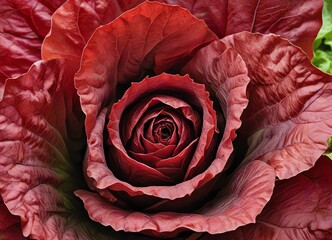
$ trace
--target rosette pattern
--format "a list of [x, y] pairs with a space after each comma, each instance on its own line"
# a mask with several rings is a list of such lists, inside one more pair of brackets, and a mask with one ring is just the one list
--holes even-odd
[[[1, 88], [3, 92], [0, 104], [0, 192], [1, 196], [0, 237], [14, 237], [40, 239], [141, 239], [170, 238], [183, 239], [197, 233], [203, 239], [249, 239], [286, 238], [321, 239], [331, 237], [332, 227], [328, 216], [332, 215], [332, 201], [327, 198], [332, 191], [328, 173], [332, 167], [327, 157], [320, 157], [329, 148], [327, 140], [332, 134], [332, 77], [311, 66], [312, 43], [320, 25], [321, 7], [309, 0], [300, 3], [292, 1], [262, 1], [245, 3], [241, 1], [140, 1], [68, 0], [53, 13], [50, 31], [46, 36], [47, 24], [39, 27], [34, 18], [24, 17], [23, 25], [30, 30], [31, 43], [27, 34], [14, 35], [3, 30], [1, 37], [12, 38], [34, 45], [32, 57], [13, 63], [30, 45], [23, 44], [18, 48], [5, 48], [14, 53], [0, 69], [4, 78]], [[32, 12], [53, 7], [38, 2], [30, 8]], [[17, 23], [17, 12], [11, 10], [9, 15], [14, 17], [7, 22]], [[10, 4], [6, 0], [0, 11], [6, 12]], [[2, 224], [1, 218], [11, 217], [9, 224]], [[37, 53], [42, 40], [41, 62]], [[27, 72], [23, 74], [31, 62], [35, 62]], [[33, 34], [42, 32], [37, 41]], [[21, 220], [22, 235], [18, 225]], [[298, 191], [295, 197], [288, 197]]]

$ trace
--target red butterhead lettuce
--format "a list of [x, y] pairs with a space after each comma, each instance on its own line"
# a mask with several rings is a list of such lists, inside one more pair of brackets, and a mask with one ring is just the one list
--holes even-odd
[[[204, 232], [216, 234], [216, 239], [238, 238], [243, 232], [247, 238], [289, 237], [322, 238], [330, 236], [331, 230], [329, 215], [331, 204], [326, 197], [330, 192], [327, 173], [331, 166], [326, 158], [318, 159], [327, 147], [327, 139], [331, 134], [331, 76], [322, 73], [310, 64], [312, 42], [320, 25], [321, 4], [309, 0], [299, 3], [292, 1], [157, 1], [163, 3], [136, 1], [97, 1], [69, 0], [53, 13], [51, 30], [44, 40], [41, 53], [43, 61], [37, 62], [24, 74], [32, 63], [39, 60], [40, 45], [49, 28], [49, 16], [61, 3], [48, 4], [30, 2], [25, 5], [6, 2], [0, 10], [6, 17], [1, 19], [1, 47], [10, 53], [1, 69], [4, 84], [7, 77], [3, 98], [0, 104], [0, 191], [6, 215], [13, 215], [13, 225], [20, 217], [23, 236], [39, 239], [104, 239], [110, 236], [120, 239], [137, 239], [138, 235], [119, 234], [111, 230], [148, 234], [159, 238], [175, 236], [185, 231]], [[302, 183], [310, 193], [305, 200], [307, 190], [298, 188]], [[2, 235], [9, 233], [11, 222], [2, 229], [8, 229]], [[88, 217], [77, 197], [82, 198]], [[16, 48], [9, 48], [8, 42], [16, 44]]]

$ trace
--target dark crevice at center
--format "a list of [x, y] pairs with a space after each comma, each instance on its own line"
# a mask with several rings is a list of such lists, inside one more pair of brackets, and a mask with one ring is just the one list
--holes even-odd
[[168, 140], [170, 138], [171, 134], [171, 133], [169, 129], [170, 128], [164, 127], [162, 128], [161, 129], [161, 138], [164, 140]]
[[174, 126], [172, 126], [172, 124], [168, 122], [163, 122], [156, 125], [154, 130], [155, 140], [158, 141], [158, 139], [165, 141], [169, 140], [172, 136], [174, 130]]

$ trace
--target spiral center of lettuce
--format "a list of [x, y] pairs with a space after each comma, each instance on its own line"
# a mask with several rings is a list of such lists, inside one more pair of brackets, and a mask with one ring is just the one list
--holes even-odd
[[154, 125], [153, 129], [154, 136], [154, 140], [161, 143], [168, 144], [168, 141], [174, 133], [174, 129], [175, 127], [173, 122], [169, 122], [167, 120], [169, 119], [164, 119]]
[[213, 141], [216, 128], [216, 115], [212, 107], [212, 103], [203, 85], [195, 83], [188, 77], [183, 77], [163, 74], [153, 78], [147, 78], [140, 82], [132, 85], [118, 102], [113, 105], [110, 113], [108, 127], [108, 164], [113, 173], [120, 179], [136, 186], [167, 185], [173, 185], [191, 178], [196, 174], [204, 171], [210, 160], [204, 155]]

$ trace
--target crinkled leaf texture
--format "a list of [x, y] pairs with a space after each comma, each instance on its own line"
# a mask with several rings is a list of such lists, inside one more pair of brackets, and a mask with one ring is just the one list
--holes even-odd
[[97, 29], [92, 36], [83, 51], [80, 69], [75, 78], [75, 85], [80, 96], [83, 110], [86, 114], [86, 129], [88, 137], [98, 114], [101, 110], [103, 106], [109, 105], [116, 97], [116, 88], [121, 84], [127, 87], [131, 81], [139, 81], [151, 71], [158, 74], [183, 65], [198, 49], [218, 38], [210, 31], [204, 22], [195, 18], [188, 12], [177, 6], [170, 6], [154, 2], [147, 2], [134, 9], [125, 13], [114, 21]]
[[281, 179], [289, 178], [312, 167], [317, 159], [327, 150], [327, 139], [331, 136], [332, 128], [332, 76], [325, 73], [314, 67], [303, 51], [286, 40], [272, 34], [266, 35], [245, 32], [228, 36], [222, 40], [237, 50], [248, 66], [249, 76], [251, 80], [248, 86], [249, 103], [241, 118], [243, 122], [240, 132], [249, 136], [249, 149], [245, 160], [259, 159], [274, 167], [277, 176]]
[[209, 235], [203, 238], [205, 240], [231, 240], [235, 239], [244, 240], [257, 240], [274, 239], [291, 240], [295, 239], [312, 240], [316, 239], [323, 240], [332, 239], [332, 178], [331, 174], [332, 170], [332, 161], [326, 157], [321, 157], [316, 163], [314, 167], [309, 170], [298, 175], [290, 179], [277, 182], [271, 199], [262, 212], [257, 218], [257, 223], [241, 227], [235, 231], [220, 235], [213, 236]]
[[126, 11], [131, 9], [144, 2], [146, 0], [114, 0], [110, 1], [100, 0], [95, 1], [85, 0], [68, 0], [56, 11], [52, 17], [52, 27], [50, 32], [43, 43], [42, 52], [42, 57], [44, 60], [48, 60], [56, 58], [66, 58], [75, 61], [80, 61], [82, 51], [88, 40], [97, 28], [112, 21], [121, 14]]
[[9, 79], [6, 84], [3, 98], [0, 104], [0, 118], [1, 122], [0, 141], [0, 191], [3, 201], [13, 215], [20, 216], [22, 223], [22, 231], [24, 236], [40, 239], [86, 239], [84, 229], [79, 225], [69, 228], [66, 216], [70, 216], [71, 202], [73, 191], [72, 186], [75, 182], [77, 169], [73, 169], [73, 160], [78, 154], [84, 144], [83, 125], [83, 115], [79, 108], [78, 96], [73, 86], [73, 76], [78, 67], [64, 60], [54, 60], [47, 62], [38, 62], [33, 65], [28, 72], [15, 79]]
[[1, 60], [0, 69], [0, 99], [2, 96], [4, 83], [6, 78], [16, 77], [27, 71], [34, 62], [40, 60], [40, 50], [43, 39], [49, 30], [50, 29], [51, 15], [65, 0], [58, 0], [47, 3], [41, 0], [22, 0], [0, 0], [0, 56]]
[[200, 232], [208, 232], [213, 234], [227, 231], [235, 229], [239, 226], [254, 222], [256, 216], [262, 209], [270, 198], [273, 190], [275, 176], [272, 168], [260, 161], [253, 161], [239, 169], [232, 178], [229, 185], [222, 190], [215, 199], [210, 201], [206, 206], [193, 213], [161, 212], [153, 214], [127, 210], [122, 209], [115, 206], [109, 201], [95, 193], [84, 191], [76, 191], [76, 194], [82, 199], [89, 214], [90, 218], [106, 226], [111, 226], [116, 230], [123, 230], [131, 232], [140, 232], [161, 237], [166, 237], [174, 236], [185, 229]]
[[277, 0], [234, 0], [230, 1], [222, 0], [214, 0], [210, 1], [200, 0], [164, 0], [163, 2], [170, 4], [176, 4], [188, 9], [192, 14], [199, 18], [204, 20], [211, 29], [221, 38], [225, 36], [244, 31], [267, 33], [274, 33], [287, 39], [296, 45], [301, 47], [311, 59], [312, 57], [312, 44], [321, 26], [321, 17], [323, 0], [309, 0], [301, 1], [285, 0], [281, 1]]
[[[269, 0], [252, 0], [248, 1], [238, 0], [234, 1], [218, 0], [207, 1], [203, 0], [155, 0], [158, 2], [179, 6], [187, 9], [196, 17], [205, 21], [209, 28], [216, 33], [219, 38], [242, 31], [247, 31], [265, 33], [275, 33], [289, 40], [296, 45], [300, 46], [308, 55], [311, 59], [312, 55], [312, 44], [321, 26], [321, 16], [323, 0], [313, 0], [297, 1], [287, 0], [283, 1]], [[94, 31], [99, 27], [112, 21], [122, 13], [136, 7], [144, 2], [144, 0], [118, 0], [110, 1], [100, 0], [95, 2], [86, 0], [69, 0], [64, 5], [59, 8], [53, 16], [52, 28], [50, 34], [46, 38], [42, 51], [42, 56], [44, 60], [49, 60], [54, 58], [63, 57], [73, 60], [79, 60], [84, 46]]]
[[300, 47], [308, 56], [311, 59], [313, 55], [313, 43], [322, 23], [321, 17], [323, 4], [323, 0], [311, 0], [299, 1], [287, 0], [283, 1], [275, 0], [238, 0], [234, 1], [229, 1], [228, 10], [228, 18], [226, 35], [228, 35], [244, 31], [267, 33], [273, 33], [279, 35]]

